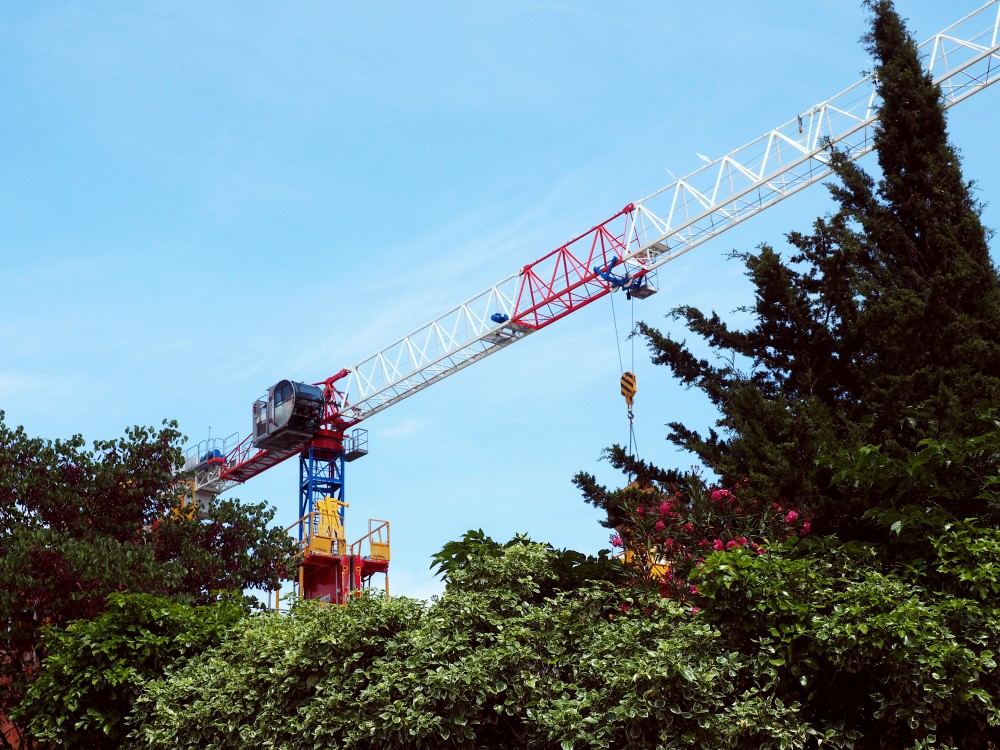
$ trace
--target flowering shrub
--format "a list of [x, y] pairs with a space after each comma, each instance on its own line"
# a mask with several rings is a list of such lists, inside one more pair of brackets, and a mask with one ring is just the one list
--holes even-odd
[[687, 475], [683, 484], [677, 483], [664, 487], [653, 485], [643, 487], [633, 483], [619, 493], [621, 514], [626, 520], [610, 538], [611, 545], [623, 549], [622, 560], [632, 573], [633, 583], [640, 586], [657, 585], [665, 596], [682, 599], [698, 591], [688, 583], [689, 574], [708, 554], [740, 548], [763, 554], [770, 543], [807, 535], [810, 530], [810, 517], [784, 502], [763, 500], [754, 496], [745, 482], [737, 482], [730, 488], [706, 485], [698, 474]]

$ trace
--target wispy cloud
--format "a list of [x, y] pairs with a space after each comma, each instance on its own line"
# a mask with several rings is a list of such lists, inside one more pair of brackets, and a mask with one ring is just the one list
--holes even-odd
[[9, 399], [22, 398], [27, 394], [36, 393], [50, 393], [59, 385], [59, 381], [53, 377], [6, 371], [0, 371], [0, 399], [5, 401]]
[[394, 439], [410, 436], [422, 432], [426, 427], [426, 420], [406, 419], [401, 422], [391, 427], [384, 429], [380, 432], [380, 436], [385, 438]]
[[23, 374], [7, 372], [0, 372], [0, 398], [7, 399], [12, 398], [22, 393], [33, 386], [33, 379]]

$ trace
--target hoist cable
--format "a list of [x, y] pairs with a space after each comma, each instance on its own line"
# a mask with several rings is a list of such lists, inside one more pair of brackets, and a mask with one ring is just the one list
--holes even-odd
[[619, 332], [617, 324], [617, 319], [614, 298], [614, 294], [608, 294], [611, 303], [611, 307], [613, 316], [614, 330], [620, 368], [620, 374], [625, 373], [623, 362], [621, 349]]
[[[629, 334], [630, 348], [630, 372], [635, 372], [635, 298], [630, 299], [631, 326]], [[637, 458], [638, 452], [638, 448], [634, 425], [634, 415], [631, 405], [628, 410], [629, 428], [629, 455]], [[629, 482], [633, 478], [629, 473]]]
[[[616, 344], [618, 353], [620, 371], [622, 375], [623, 385], [626, 375], [621, 347], [620, 334], [617, 322], [617, 314], [613, 294], [610, 295]], [[634, 414], [630, 404], [627, 413], [629, 424], [629, 440], [628, 455], [636, 457], [638, 449], [634, 426]], [[632, 369], [628, 373], [634, 385], [634, 375], [631, 374], [634, 369], [635, 356], [634, 331], [634, 299], [630, 298], [630, 312], [632, 328], [629, 335], [630, 343], [630, 365]], [[629, 482], [632, 478], [630, 471]]]
[[630, 371], [635, 373], [635, 314], [635, 298], [630, 299], [631, 323], [629, 336], [630, 346]]

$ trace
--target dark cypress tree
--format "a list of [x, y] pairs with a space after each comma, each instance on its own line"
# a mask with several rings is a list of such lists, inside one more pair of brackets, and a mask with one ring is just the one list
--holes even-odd
[[[1000, 403], [1000, 278], [989, 256], [989, 235], [980, 221], [980, 207], [962, 173], [959, 156], [949, 142], [941, 93], [923, 69], [916, 45], [890, 0], [867, 0], [873, 19], [864, 43], [876, 62], [877, 88], [882, 100], [874, 144], [882, 177], [876, 179], [835, 151], [831, 158], [838, 182], [829, 187], [839, 209], [814, 223], [811, 234], [790, 233], [787, 261], [768, 245], [741, 255], [755, 288], [752, 329], [734, 330], [717, 315], [682, 306], [671, 313], [717, 353], [717, 364], [696, 357], [684, 343], [644, 323], [637, 327], [648, 343], [655, 363], [667, 365], [682, 382], [705, 391], [719, 411], [718, 428], [705, 435], [672, 422], [668, 439], [689, 450], [727, 483], [748, 476], [757, 492], [791, 499], [818, 512], [816, 528], [850, 536], [870, 533], [860, 515], [880, 499], [838, 493], [820, 459], [871, 443], [890, 454], [902, 455], [924, 437], [967, 436], [980, 429], [976, 412]], [[583, 473], [575, 479], [589, 501], [608, 509], [610, 495]], [[609, 451], [612, 464], [629, 472], [648, 471], [615, 447]], [[972, 499], [942, 510], [958, 517], [984, 514]]]

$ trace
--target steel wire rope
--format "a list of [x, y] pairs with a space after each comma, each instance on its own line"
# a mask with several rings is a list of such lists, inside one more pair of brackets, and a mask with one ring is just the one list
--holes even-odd
[[[630, 303], [630, 314], [631, 320], [629, 332], [630, 352], [630, 372], [635, 373], [635, 299], [631, 294], [628, 298]], [[638, 449], [637, 440], [635, 435], [633, 410], [630, 405], [628, 410], [629, 426], [629, 451], [631, 456], [636, 457], [638, 453]]]
[[613, 319], [615, 337], [619, 362], [620, 374], [621, 375], [625, 373], [623, 362], [620, 342], [614, 298], [614, 292], [608, 295], [610, 300]]
[[[630, 352], [630, 370], [634, 375], [635, 371], [635, 297], [629, 297], [630, 305], [631, 320], [629, 332]], [[635, 434], [632, 409], [630, 407], [629, 412], [630, 440], [630, 450], [633, 456], [637, 456], [638, 452], [637, 440]]]
[[[613, 292], [609, 296], [611, 303], [615, 338], [619, 361], [620, 375], [623, 376], [625, 372], [621, 348], [620, 335], [617, 320], [617, 315]], [[629, 438], [628, 455], [635, 458], [638, 450], [634, 426], [634, 416], [631, 406], [627, 411], [629, 423]], [[634, 373], [634, 299], [629, 295], [631, 320], [632, 329], [630, 329], [630, 365], [633, 369], [629, 371]], [[630, 471], [628, 477], [630, 482], [633, 476]]]

